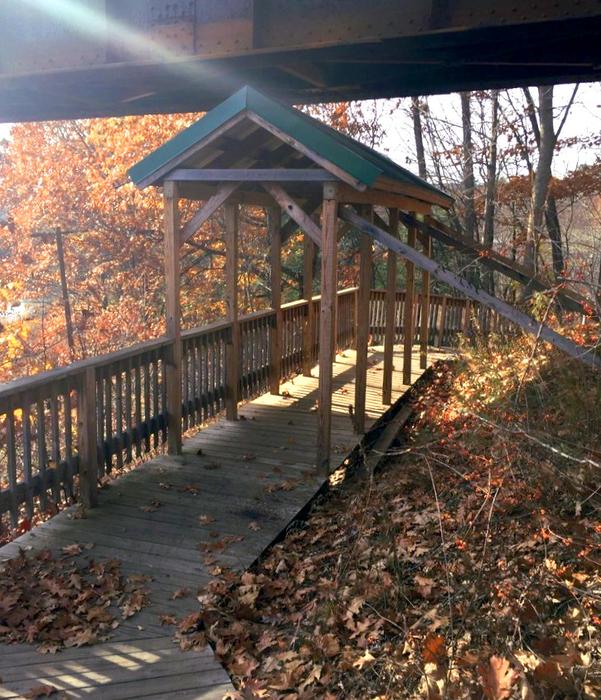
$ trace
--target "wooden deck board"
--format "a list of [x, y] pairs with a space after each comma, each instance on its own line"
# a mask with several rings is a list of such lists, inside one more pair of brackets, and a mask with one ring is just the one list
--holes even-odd
[[[123, 622], [109, 641], [90, 647], [66, 650], [54, 656], [41, 655], [29, 645], [0, 645], [0, 698], [19, 698], [36, 684], [49, 683], [62, 691], [64, 697], [105, 699], [166, 697], [216, 700], [232, 688], [229, 678], [210, 650], [183, 653], [172, 641], [173, 627], [161, 626], [159, 617], [163, 612], [182, 616], [197, 609], [196, 591], [211, 578], [200, 543], [211, 543], [231, 534], [244, 539], [210, 555], [221, 565], [245, 570], [318, 491], [323, 482], [312, 473], [317, 427], [317, 369], [311, 377], [298, 376], [283, 385], [280, 397], [267, 394], [240, 407], [241, 420], [231, 424], [220, 418], [186, 439], [182, 457], [158, 456], [100, 491], [99, 506], [84, 519], [73, 519], [70, 509], [0, 550], [0, 562], [17, 555], [20, 547], [37, 551], [46, 547], [58, 553], [64, 544], [92, 542], [95, 546], [78, 560], [118, 558], [125, 574], [148, 574], [151, 604], [135, 617]], [[348, 410], [354, 402], [354, 352], [348, 351], [336, 357], [333, 382], [332, 467], [340, 465], [358, 442]], [[389, 408], [381, 404], [382, 348], [370, 349], [366, 404], [368, 428]], [[398, 352], [392, 392], [394, 402], [405, 392]], [[193, 595], [173, 601], [173, 593], [184, 586], [191, 589]], [[296, 485], [292, 490], [269, 490], [286, 480]], [[413, 382], [421, 375], [417, 351], [414, 355]], [[203, 527], [198, 516], [207, 514], [216, 520]], [[157, 499], [162, 505], [150, 513], [143, 509]], [[184, 490], [191, 485], [198, 486], [198, 495]], [[248, 528], [254, 522], [260, 529]], [[432, 359], [443, 355], [433, 352]]]

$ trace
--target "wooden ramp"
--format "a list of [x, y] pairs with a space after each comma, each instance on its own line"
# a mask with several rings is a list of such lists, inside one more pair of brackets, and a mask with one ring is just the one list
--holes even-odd
[[[314, 410], [317, 393], [317, 371], [313, 377], [296, 377], [282, 386], [280, 396], [265, 395], [240, 408], [241, 420], [231, 424], [221, 418], [185, 441], [183, 457], [159, 456], [119, 479], [101, 492], [99, 506], [84, 519], [72, 519], [72, 508], [0, 550], [0, 561], [16, 556], [20, 547], [34, 551], [49, 548], [59, 556], [61, 547], [75, 543], [94, 543], [84, 559], [120, 559], [124, 574], [150, 575], [151, 605], [116, 629], [110, 641], [92, 646], [66, 650], [55, 655], [42, 655], [27, 645], [0, 645], [0, 698], [20, 698], [36, 685], [49, 684], [62, 691], [61, 697], [116, 699], [177, 697], [210, 700], [221, 698], [232, 687], [228, 676], [210, 649], [183, 653], [172, 640], [174, 627], [160, 625], [159, 616], [166, 613], [180, 617], [198, 610], [196, 591], [211, 578], [199, 545], [232, 536], [244, 538], [214, 555], [219, 564], [242, 570], [248, 567], [322, 487], [322, 480], [314, 476], [312, 464], [315, 452], [317, 414]], [[337, 357], [334, 370], [332, 466], [339, 465], [357, 444], [347, 407], [354, 401], [354, 352], [348, 351]], [[381, 404], [382, 347], [371, 348], [367, 393], [368, 427], [389, 408]], [[399, 355], [393, 378], [393, 402], [408, 388], [402, 384]], [[194, 591], [191, 596], [172, 600], [174, 591], [186, 587]], [[413, 382], [420, 376], [418, 353], [414, 354]], [[198, 521], [202, 514], [215, 519], [207, 528]], [[154, 511], [143, 510], [154, 501], [161, 503]], [[445, 356], [441, 353], [432, 353], [431, 359]]]

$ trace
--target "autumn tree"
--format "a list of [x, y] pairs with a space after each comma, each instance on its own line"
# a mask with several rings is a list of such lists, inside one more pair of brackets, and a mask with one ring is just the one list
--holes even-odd
[[[140, 191], [128, 180], [127, 171], [135, 163], [200, 116], [193, 114], [23, 124], [14, 127], [10, 138], [0, 149], [0, 338], [0, 381], [67, 363], [73, 359], [104, 353], [163, 334], [164, 304], [162, 199], [155, 187]], [[224, 259], [223, 230], [218, 213], [182, 248], [182, 314], [184, 327], [198, 326], [225, 316]], [[266, 217], [263, 208], [244, 207], [241, 214], [240, 249], [240, 298], [242, 314], [268, 307], [271, 293]], [[369, 104], [347, 103], [312, 107], [311, 112], [333, 126], [371, 145], [378, 145], [383, 133], [378, 110]], [[302, 235], [291, 236], [283, 250], [284, 302], [298, 298], [302, 284]], [[342, 284], [353, 284], [355, 249], [352, 236], [347, 236], [341, 248]], [[63, 248], [64, 280], [56, 244], [59, 238]], [[195, 205], [187, 202], [182, 205], [184, 223]], [[65, 286], [72, 322], [66, 322]]]

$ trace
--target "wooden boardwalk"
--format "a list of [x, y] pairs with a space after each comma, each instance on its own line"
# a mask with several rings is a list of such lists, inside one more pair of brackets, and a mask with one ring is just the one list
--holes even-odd
[[[282, 386], [280, 396], [265, 395], [241, 407], [241, 420], [230, 424], [221, 418], [185, 441], [183, 457], [160, 456], [125, 475], [101, 491], [99, 506], [84, 519], [72, 519], [72, 508], [0, 550], [0, 561], [16, 556], [20, 547], [34, 551], [48, 548], [59, 554], [61, 547], [75, 543], [94, 543], [86, 558], [121, 560], [123, 573], [150, 576], [151, 605], [116, 629], [110, 641], [92, 646], [66, 650], [55, 655], [41, 655], [28, 645], [0, 645], [0, 698], [20, 698], [38, 684], [49, 684], [62, 691], [60, 697], [111, 700], [130, 698], [192, 698], [210, 700], [221, 698], [233, 685], [211, 650], [182, 652], [172, 640], [174, 627], [160, 625], [159, 616], [166, 613], [181, 617], [198, 609], [195, 592], [211, 578], [198, 545], [231, 535], [243, 537], [215, 555], [218, 563], [239, 570], [246, 569], [310, 500], [323, 484], [311, 471], [315, 451], [317, 378], [298, 376]], [[339, 465], [357, 444], [348, 409], [354, 398], [354, 352], [338, 355], [334, 368], [332, 466]], [[369, 427], [389, 408], [381, 404], [382, 348], [371, 348], [366, 402]], [[393, 375], [393, 402], [407, 389], [397, 368]], [[186, 586], [195, 594], [173, 601], [173, 592]], [[201, 514], [216, 519], [207, 528], [198, 522]], [[415, 353], [413, 382], [421, 375]], [[157, 500], [161, 505], [151, 512], [142, 509]], [[441, 357], [443, 353], [432, 353], [431, 358]], [[400, 370], [399, 352], [395, 358]]]

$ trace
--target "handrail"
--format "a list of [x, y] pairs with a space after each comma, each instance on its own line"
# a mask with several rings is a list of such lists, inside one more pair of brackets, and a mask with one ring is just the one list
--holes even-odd
[[[47, 510], [48, 504], [81, 499], [85, 505], [94, 505], [98, 479], [140, 459], [164, 445], [170, 433], [173, 415], [168, 399], [180, 395], [182, 428], [189, 431], [224, 410], [231, 396], [248, 400], [278, 386], [280, 381], [301, 371], [308, 374], [317, 360], [319, 344], [319, 309], [320, 295], [282, 305], [280, 313], [271, 308], [240, 316], [240, 352], [236, 376], [229, 372], [227, 359], [232, 347], [231, 321], [224, 319], [182, 332], [181, 382], [179, 388], [169, 379], [173, 352], [173, 340], [165, 336], [28, 377], [17, 379], [0, 387], [0, 530], [7, 512], [14, 527], [24, 515], [31, 518], [36, 509]], [[453, 345], [458, 332], [469, 332], [476, 305], [463, 299], [432, 294], [428, 311], [428, 345]], [[350, 348], [356, 340], [356, 287], [339, 290], [336, 341], [338, 349]], [[370, 332], [374, 345], [384, 341], [386, 311], [386, 292], [373, 289], [370, 299]], [[403, 339], [406, 295], [403, 290], [396, 290], [395, 343]], [[414, 319], [421, 318], [422, 309], [420, 295], [414, 295]], [[494, 329], [498, 319], [483, 311], [480, 317]], [[422, 325], [415, 323], [415, 341], [419, 340]]]
[[[171, 340], [166, 335], [159, 338], [141, 342], [116, 351], [79, 360], [64, 366], [38, 373], [29, 377], [22, 377], [0, 385], [0, 402], [9, 398], [14, 394], [35, 389], [48, 383], [61, 381], [80, 376], [90, 367], [99, 368], [118, 362], [124, 361], [145, 353], [162, 349], [170, 344]], [[230, 321], [222, 319], [211, 323], [182, 331], [182, 340], [225, 329], [231, 325]], [[266, 309], [241, 316], [238, 320], [242, 323], [263, 318], [275, 314], [274, 309]], [[307, 300], [301, 299], [281, 305], [282, 311], [305, 305]], [[357, 288], [353, 287], [338, 291], [338, 297], [355, 292]], [[318, 295], [313, 297], [313, 302], [318, 301], [322, 298]]]

